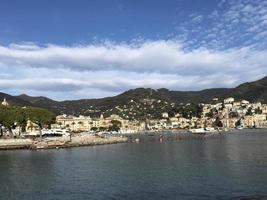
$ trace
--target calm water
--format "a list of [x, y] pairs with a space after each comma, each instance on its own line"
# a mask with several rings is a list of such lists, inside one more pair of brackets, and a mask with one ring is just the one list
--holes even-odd
[[45, 199], [51, 200], [86, 199], [177, 199], [185, 200], [190, 199], [196, 200], [201, 199], [205, 200], [212, 199], [241, 199], [246, 197], [267, 196], [267, 132], [257, 132], [231, 134], [220, 137], [201, 140], [185, 140], [162, 143], [156, 142], [132, 143], [101, 146], [54, 150], [32, 151], [0, 151], [0, 199], [40, 200]]

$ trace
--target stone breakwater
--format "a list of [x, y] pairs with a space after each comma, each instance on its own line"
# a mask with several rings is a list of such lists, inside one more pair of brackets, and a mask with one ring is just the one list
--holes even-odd
[[18, 149], [25, 149], [30, 148], [33, 143], [33, 140], [31, 139], [0, 139], [0, 150]]
[[102, 138], [102, 137], [87, 135], [89, 136], [73, 136], [71, 140], [67, 136], [66, 138], [62, 137], [61, 138], [57, 137], [53, 138], [44, 138], [41, 140], [35, 139], [37, 140], [29, 139], [0, 139], [0, 150], [22, 149], [43, 149], [60, 148], [77, 147], [82, 146], [101, 145], [108, 144], [123, 143], [128, 141], [128, 139], [124, 137], [106, 137]]
[[40, 149], [59, 148], [77, 147], [82, 146], [101, 145], [108, 144], [123, 143], [128, 141], [128, 139], [124, 137], [103, 137], [93, 136], [87, 135], [89, 136], [73, 136], [71, 140], [68, 138], [49, 139], [45, 139], [41, 141], [35, 141], [31, 148], [34, 149]]

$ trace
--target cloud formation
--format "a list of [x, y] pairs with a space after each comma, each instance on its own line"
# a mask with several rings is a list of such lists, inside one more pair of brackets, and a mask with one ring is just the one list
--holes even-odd
[[259, 50], [249, 47], [219, 51], [210, 50], [206, 48], [195, 49], [188, 52], [183, 49], [183, 44], [176, 41], [167, 40], [167, 41], [160, 40], [158, 41], [149, 41], [138, 45], [132, 44], [107, 44], [80, 46], [75, 46], [71, 47], [50, 45], [44, 47], [36, 46], [23, 48], [26, 45], [13, 44], [7, 47], [0, 45], [0, 55], [1, 65], [6, 66], [10, 66], [22, 69], [33, 68], [62, 69], [68, 69], [74, 71], [118, 71], [142, 73], [177, 74], [182, 75], [204, 75], [207, 73], [215, 73], [219, 72], [226, 73], [235, 73], [239, 71], [248, 70], [260, 70], [265, 68], [265, 64], [266, 50]]
[[134, 40], [130, 42], [117, 43], [112, 41], [67, 46], [52, 44], [37, 44], [32, 42], [14, 43], [7, 45], [0, 45], [0, 91], [13, 94], [26, 93], [32, 95], [42, 95], [57, 99], [72, 99], [101, 97], [114, 95], [129, 89], [140, 87], [167, 88], [174, 90], [197, 90], [215, 87], [234, 87], [243, 82], [255, 80], [267, 75], [266, 59], [267, 55], [267, 32], [266, 28], [267, 22], [267, 0], [222, 0], [214, 9], [207, 13], [193, 13], [188, 16], [188, 20], [177, 26], [177, 35], [176, 39], [156, 40]]
[[187, 43], [187, 48], [192, 49], [202, 47], [210, 48], [220, 50], [229, 48], [253, 45], [259, 48], [266, 48], [267, 44], [266, 35], [267, 37], [267, 31], [266, 27], [267, 23], [267, 0], [221, 0], [215, 9], [205, 14], [193, 13], [189, 16], [190, 20], [189, 20], [177, 25], [177, 30], [183, 33], [184, 39]]
[[[166, 87], [175, 90], [195, 90], [212, 87], [229, 87], [234, 86], [244, 81], [252, 80], [258, 78], [267, 73], [266, 62], [267, 51], [263, 50], [258, 50], [251, 47], [246, 47], [221, 51], [206, 49], [208, 48], [201, 48], [190, 51], [185, 51], [183, 43], [175, 40], [159, 40], [157, 41], [146, 41], [142, 43], [134, 44], [116, 44], [109, 42], [96, 45], [63, 46], [49, 45], [38, 46], [34, 44], [12, 44], [8, 46], [0, 46], [0, 66], [1, 70], [0, 79], [0, 86], [1, 90], [7, 90], [10, 88], [17, 88], [18, 90], [33, 93], [32, 91], [43, 91], [46, 95], [50, 92], [60, 94], [66, 92], [71, 92], [80, 94], [79, 91], [86, 91], [88, 87], [115, 94], [125, 90], [138, 87], [148, 87], [157, 88]], [[73, 95], [74, 98], [101, 96], [101, 91], [99, 95], [93, 95], [84, 93], [84, 96]]]

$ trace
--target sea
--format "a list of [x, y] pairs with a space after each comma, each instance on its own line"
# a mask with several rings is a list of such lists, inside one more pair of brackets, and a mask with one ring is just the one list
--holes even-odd
[[267, 199], [267, 130], [243, 130], [220, 135], [216, 137], [203, 137], [175, 140], [140, 140], [140, 142], [71, 148], [67, 149], [0, 151], [0, 200], [87, 200], [104, 200], [108, 199], [119, 200], [134, 200], [138, 199], [151, 200], [163, 199], [200, 200], [217, 200], [240, 199], [244, 200], [255, 199]]

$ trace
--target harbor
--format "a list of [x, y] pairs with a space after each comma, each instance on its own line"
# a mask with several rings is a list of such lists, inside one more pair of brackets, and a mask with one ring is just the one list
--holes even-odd
[[184, 140], [201, 139], [212, 137], [219, 137], [222, 135], [241, 132], [243, 130], [231, 130], [223, 132], [215, 131], [206, 132], [205, 134], [201, 133], [196, 133], [185, 130], [179, 131], [169, 131], [151, 132], [153, 131], [134, 133], [119, 133], [101, 132], [95, 133], [85, 132], [78, 134], [72, 135], [66, 134], [59, 136], [55, 136], [50, 133], [50, 137], [46, 132], [41, 138], [36, 135], [33, 137], [23, 138], [12, 138], [0, 139], [0, 150], [28, 149], [32, 150], [45, 149], [53, 149], [77, 147], [85, 146], [102, 145], [110, 144], [123, 143], [156, 142], [164, 142]]

